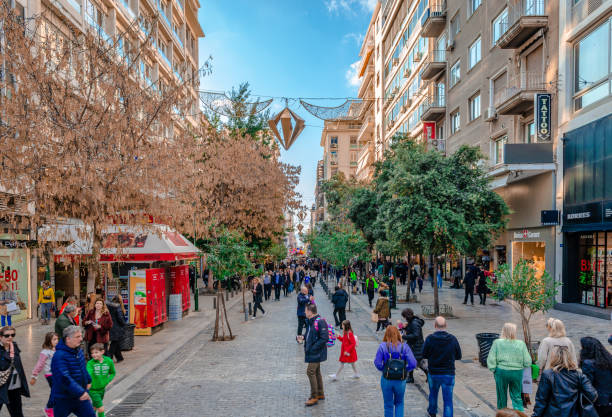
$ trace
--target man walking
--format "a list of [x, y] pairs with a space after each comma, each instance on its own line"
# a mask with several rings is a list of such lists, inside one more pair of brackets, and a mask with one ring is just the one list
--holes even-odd
[[373, 276], [369, 276], [366, 280], [366, 291], [368, 296], [369, 306], [372, 307], [372, 301], [374, 297], [375, 292], [378, 287], [378, 284]]
[[285, 297], [289, 296], [288, 295], [289, 288], [291, 281], [289, 276], [290, 275], [284, 272], [286, 271], [281, 271], [281, 274], [283, 278], [283, 292]]
[[61, 417], [66, 417], [73, 413], [78, 417], [96, 417], [88, 391], [92, 380], [86, 368], [86, 364], [83, 352], [80, 348], [82, 337], [81, 327], [72, 325], [65, 328], [63, 332], [63, 339], [58, 342], [51, 364], [52, 384], [51, 394], [54, 416]]
[[474, 290], [476, 279], [478, 275], [478, 269], [474, 265], [472, 260], [469, 266], [464, 279], [465, 295], [463, 304], [467, 304], [468, 296], [469, 296], [471, 300], [471, 304], [474, 305]]
[[272, 272], [270, 271], [264, 275], [263, 281], [264, 285], [264, 291], [263, 289], [264, 297], [265, 301], [268, 301], [271, 295], [271, 291], [272, 287], [271, 278]]
[[281, 289], [283, 285], [283, 277], [278, 270], [277, 272], [276, 270], [274, 277], [273, 283], [275, 292], [275, 299], [276, 301], [280, 301], [280, 297]]
[[334, 311], [333, 313], [335, 321], [335, 326], [339, 327], [346, 318], [345, 308], [348, 301], [348, 293], [343, 289], [339, 286], [335, 286], [335, 291], [332, 297], [332, 302], [334, 306]]
[[328, 324], [318, 315], [316, 305], [310, 303], [306, 308], [307, 326], [304, 338], [305, 362], [308, 363], [307, 370], [307, 375], [309, 380], [311, 391], [310, 397], [305, 403], [306, 406], [313, 406], [320, 400], [325, 400], [323, 381], [320, 368], [320, 364], [327, 359]]
[[444, 406], [443, 417], [453, 417], [453, 389], [455, 381], [455, 360], [461, 360], [462, 355], [459, 343], [456, 337], [446, 331], [446, 320], [442, 317], [436, 317], [434, 324], [435, 330], [433, 334], [429, 335], [426, 339], [423, 346], [423, 358], [428, 360], [428, 372], [429, 400], [428, 413], [430, 417], [435, 417], [437, 413], [438, 394], [441, 387], [442, 393]]
[[306, 324], [306, 315], [305, 310], [310, 301], [310, 297], [309, 296], [307, 287], [302, 286], [299, 293], [297, 297], [297, 310], [298, 326], [296, 339], [299, 344], [303, 329]]
[[77, 326], [76, 319], [75, 319], [78, 314], [78, 310], [76, 306], [72, 304], [68, 304], [64, 309], [63, 313], [59, 316], [55, 323], [55, 333], [58, 335], [63, 335], [64, 329], [70, 326]]

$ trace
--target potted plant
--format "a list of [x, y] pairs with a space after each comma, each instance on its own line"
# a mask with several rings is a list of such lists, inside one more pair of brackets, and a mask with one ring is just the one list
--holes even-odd
[[540, 276], [534, 267], [533, 261], [521, 259], [512, 269], [508, 264], [503, 265], [496, 271], [495, 276], [487, 279], [488, 286], [492, 291], [495, 298], [501, 301], [507, 299], [515, 310], [520, 314], [522, 324], [524, 340], [535, 360], [538, 343], [532, 340], [530, 322], [534, 314], [546, 312], [553, 307], [560, 283], [555, 281], [545, 270]]

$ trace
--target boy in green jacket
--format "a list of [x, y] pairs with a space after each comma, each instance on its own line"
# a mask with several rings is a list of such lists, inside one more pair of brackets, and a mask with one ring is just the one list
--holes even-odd
[[105, 389], [110, 383], [115, 376], [116, 372], [112, 359], [104, 355], [104, 345], [100, 343], [97, 343], [91, 346], [90, 351], [92, 358], [87, 364], [87, 370], [92, 379], [91, 387], [89, 393], [93, 406], [97, 413], [98, 417], [104, 417], [105, 415], [103, 404]]

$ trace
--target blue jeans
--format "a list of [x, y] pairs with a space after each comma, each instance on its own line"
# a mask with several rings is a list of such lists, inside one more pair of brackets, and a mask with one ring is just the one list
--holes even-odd
[[96, 414], [93, 408], [91, 400], [80, 401], [79, 399], [75, 399], [57, 398], [53, 406], [54, 416], [59, 417], [67, 417], [72, 413], [78, 417], [96, 417]]
[[441, 276], [438, 276], [437, 278], [438, 288], [442, 288], [443, 281]]
[[48, 302], [46, 303], [42, 303], [40, 304], [41, 308], [41, 319], [48, 320], [52, 319], [51, 318], [51, 309], [53, 304], [52, 302]]
[[12, 320], [10, 315], [2, 315], [0, 321], [1, 326], [3, 327], [6, 325], [11, 326], [12, 324]]
[[436, 375], [428, 374], [429, 396], [429, 400], [428, 413], [433, 414], [437, 414], [438, 393], [440, 388], [442, 388], [442, 393], [444, 406], [443, 417], [453, 417], [453, 391], [455, 380], [455, 375]]
[[389, 380], [381, 376], [381, 386], [384, 403], [384, 417], [404, 417], [404, 397], [406, 386], [406, 380]]
[[410, 283], [410, 287], [412, 294], [415, 294], [416, 292], [416, 280], [411, 280]]

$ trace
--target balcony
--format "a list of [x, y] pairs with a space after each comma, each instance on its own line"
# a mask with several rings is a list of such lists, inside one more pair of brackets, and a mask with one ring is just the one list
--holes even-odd
[[424, 80], [430, 80], [435, 78], [439, 75], [446, 70], [446, 50], [434, 50], [429, 53], [427, 58], [425, 61], [423, 69], [421, 73], [421, 78]]
[[177, 41], [180, 46], [181, 50], [185, 49], [184, 48], [184, 46], [179, 34], [173, 29], [174, 39]]
[[372, 132], [373, 130], [374, 124], [372, 115], [368, 115], [364, 120], [362, 124], [361, 128], [358, 134], [357, 139], [358, 142], [361, 142], [365, 135]]
[[123, 9], [124, 13], [129, 21], [132, 21], [135, 17], [135, 15], [130, 6], [128, 0], [121, 0], [121, 2], [120, 2]]
[[372, 178], [374, 170], [373, 164], [374, 162], [374, 155], [375, 155], [373, 142], [369, 142], [363, 146], [358, 154], [358, 158], [356, 176], [360, 180], [368, 180]]
[[446, 0], [430, 0], [430, 7], [425, 12], [421, 21], [422, 28], [421, 31], [421, 36], [427, 38], [437, 37], [444, 31], [446, 24]]
[[495, 94], [494, 99], [494, 104], [498, 115], [521, 115], [532, 109], [534, 104], [534, 98], [536, 93], [545, 93], [547, 84], [545, 80], [545, 74], [542, 72], [522, 72], [509, 80], [508, 86]]
[[444, 95], [427, 96], [421, 105], [421, 121], [432, 121], [436, 122], [443, 118], [446, 112], [445, 99]]
[[161, 4], [158, 0], [157, 4], [157, 8], [161, 17], [162, 17], [162, 21], [164, 21], [167, 26], [167, 30], [170, 32], [172, 27], [171, 23], [165, 12], [161, 6]]
[[553, 147], [552, 143], [534, 143], [530, 144], [516, 143], [504, 145], [503, 160], [502, 164], [494, 166], [486, 175], [491, 178], [490, 187], [494, 189], [502, 188], [509, 184], [520, 181], [538, 175], [555, 171], [555, 166], [553, 154]]
[[81, 1], [77, 0], [67, 0], [68, 4], [72, 7], [77, 11], [79, 16], [81, 15], [82, 9], [82, 5]]
[[532, 36], [541, 29], [545, 29], [548, 25], [548, 17], [546, 13], [546, 0], [519, 0], [515, 5], [509, 6], [508, 13], [508, 17], [506, 21], [501, 22], [501, 30], [502, 34], [496, 44], [502, 49], [514, 49], [519, 47]]
[[173, 68], [170, 61], [164, 52], [159, 48], [158, 47], [158, 51], [159, 53], [162, 57], [169, 69]]
[[86, 20], [87, 22], [95, 33], [103, 40], [109, 44], [113, 44], [113, 40], [105, 31], [92, 17], [87, 14], [86, 15]]

